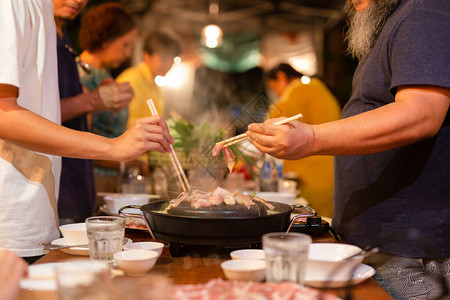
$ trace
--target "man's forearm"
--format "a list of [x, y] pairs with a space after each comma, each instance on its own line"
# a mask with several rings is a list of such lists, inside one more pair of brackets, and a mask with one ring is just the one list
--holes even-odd
[[435, 135], [441, 127], [448, 110], [450, 99], [449, 91], [444, 89], [419, 89], [409, 88], [398, 92], [394, 103], [351, 117], [337, 121], [312, 126], [314, 133], [314, 144], [312, 152], [316, 154], [345, 155], [354, 155], [374, 153], [388, 150], [417, 142]]
[[113, 154], [109, 151], [111, 147], [109, 139], [89, 133], [70, 129], [54, 123], [38, 115], [19, 106], [13, 108], [10, 104], [8, 108], [3, 105], [0, 109], [0, 138], [10, 141], [17, 145], [39, 152], [68, 157], [94, 159], [111, 159]]

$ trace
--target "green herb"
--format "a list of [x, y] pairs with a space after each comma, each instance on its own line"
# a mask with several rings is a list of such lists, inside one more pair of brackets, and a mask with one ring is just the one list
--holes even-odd
[[[212, 159], [211, 152], [216, 142], [222, 141], [227, 134], [227, 130], [215, 130], [206, 122], [200, 125], [195, 125], [188, 121], [181, 119], [176, 120], [172, 119], [167, 120], [170, 132], [175, 141], [173, 148], [182, 150], [185, 156], [185, 162], [191, 161], [195, 158], [195, 163], [203, 167], [207, 168]], [[238, 149], [235, 144], [229, 147], [236, 158], [243, 161], [247, 167], [252, 178], [255, 176], [254, 168], [256, 164], [255, 160]]]

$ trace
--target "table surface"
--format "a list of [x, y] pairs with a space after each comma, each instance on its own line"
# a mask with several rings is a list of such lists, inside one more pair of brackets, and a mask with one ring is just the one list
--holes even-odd
[[[240, 248], [226, 247], [192, 246], [182, 248], [182, 256], [176, 257], [172, 257], [169, 247], [165, 247], [162, 254], [148, 276], [152, 274], [162, 274], [170, 278], [174, 284], [196, 284], [205, 283], [215, 278], [220, 278], [225, 279], [224, 275], [220, 267], [222, 261], [230, 259], [229, 252]], [[322, 290], [336, 295], [343, 299], [350, 290], [352, 298], [356, 300], [361, 299], [368, 300], [375, 299], [379, 300], [388, 299], [392, 299], [378, 284], [372, 277], [363, 282], [353, 286], [349, 289], [343, 288], [321, 289]], [[68, 255], [59, 250], [52, 250], [34, 264], [58, 262], [74, 259], [82, 259], [87, 257]], [[131, 229], [126, 229], [125, 236], [133, 240], [133, 242], [144, 241], [151, 241], [150, 235], [147, 231]], [[334, 238], [329, 234], [313, 237], [313, 242], [335, 242]], [[25, 291], [21, 290], [18, 300], [39, 299], [29, 291]], [[52, 295], [43, 295], [42, 299], [57, 299], [55, 293]], [[128, 276], [118, 276], [113, 280], [122, 280], [119, 278]]]

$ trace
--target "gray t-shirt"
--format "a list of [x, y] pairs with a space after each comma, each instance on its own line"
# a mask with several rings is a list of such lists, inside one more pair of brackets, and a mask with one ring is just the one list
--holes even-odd
[[[444, 122], [438, 134], [433, 138], [411, 145], [376, 154], [356, 156], [341, 156], [335, 158], [335, 185], [333, 227], [346, 241], [360, 246], [371, 245], [380, 247], [381, 251], [408, 257], [418, 257], [425, 258], [450, 256], [450, 117], [448, 112]], [[362, 59], [355, 73], [353, 85], [353, 94], [343, 111], [342, 118], [359, 114], [394, 102], [396, 91], [399, 86], [417, 85], [426, 85], [450, 88], [450, 0], [403, 0], [387, 21], [372, 51]]]

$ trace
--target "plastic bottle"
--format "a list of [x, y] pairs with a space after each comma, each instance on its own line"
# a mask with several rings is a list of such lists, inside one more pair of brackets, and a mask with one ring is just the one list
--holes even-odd
[[155, 194], [159, 195], [162, 200], [164, 200], [168, 198], [168, 181], [165, 173], [162, 169], [157, 167], [158, 168], [155, 168], [153, 172], [153, 176], [154, 190]]
[[274, 160], [278, 174], [277, 186], [277, 190], [279, 193], [282, 189], [282, 187], [284, 179], [283, 165], [284, 161], [283, 159], [274, 158]]
[[121, 183], [121, 192], [124, 193], [138, 194], [139, 193], [146, 193], [147, 191], [147, 184], [145, 176], [141, 175], [140, 173], [140, 169], [137, 167], [130, 167], [125, 173]]
[[263, 165], [261, 169], [260, 178], [260, 191], [265, 192], [277, 192], [278, 190], [278, 173], [274, 158], [267, 154], [265, 154], [264, 159]]

